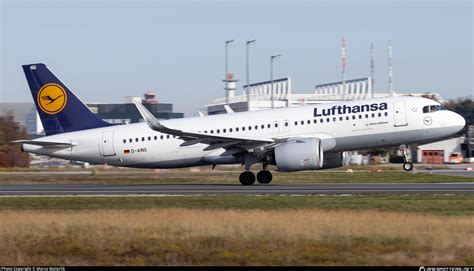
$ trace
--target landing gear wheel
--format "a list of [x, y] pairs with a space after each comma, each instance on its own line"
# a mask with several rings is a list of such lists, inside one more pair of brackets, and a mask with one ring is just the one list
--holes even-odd
[[413, 163], [411, 162], [405, 162], [403, 165], [403, 169], [406, 171], [411, 171], [413, 168]]
[[257, 177], [257, 181], [262, 184], [267, 184], [271, 182], [272, 180], [272, 175], [270, 171], [266, 170], [262, 170], [258, 172]]
[[250, 185], [254, 184], [255, 180], [255, 175], [250, 171], [245, 171], [240, 174], [239, 180], [242, 185]]

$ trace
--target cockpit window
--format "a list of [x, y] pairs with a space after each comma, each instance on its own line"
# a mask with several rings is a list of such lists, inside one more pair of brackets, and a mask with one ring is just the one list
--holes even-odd
[[429, 105], [431, 106], [427, 106], [423, 107], [423, 113], [431, 113], [442, 110], [448, 110], [442, 105]]

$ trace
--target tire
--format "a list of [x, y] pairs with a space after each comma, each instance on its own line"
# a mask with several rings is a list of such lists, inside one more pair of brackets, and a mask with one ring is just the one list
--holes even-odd
[[261, 170], [263, 171], [259, 171], [257, 175], [257, 181], [262, 184], [269, 184], [272, 180], [272, 175], [270, 171], [266, 170]]
[[248, 171], [244, 171], [246, 172], [242, 172], [239, 177], [239, 180], [242, 185], [250, 185], [254, 184], [255, 180], [255, 176], [252, 172]]
[[403, 165], [403, 169], [406, 171], [411, 171], [413, 168], [414, 167], [412, 162], [405, 162]]

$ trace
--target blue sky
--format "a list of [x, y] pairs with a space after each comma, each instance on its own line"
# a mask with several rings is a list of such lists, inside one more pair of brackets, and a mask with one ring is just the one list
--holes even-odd
[[190, 115], [214, 99], [225, 95], [222, 82], [224, 71], [224, 40], [236, 40], [229, 48], [229, 70], [235, 73], [241, 87], [245, 79], [245, 40], [257, 39], [251, 48], [251, 82], [269, 80], [269, 55], [283, 54], [275, 63], [274, 70], [275, 77], [292, 77], [293, 93], [312, 93], [314, 85], [340, 80], [340, 39], [345, 36], [347, 47], [347, 79], [369, 76], [369, 42], [375, 43], [375, 92], [385, 92], [387, 88], [387, 44], [390, 39], [393, 45], [394, 90], [398, 92], [439, 92], [445, 99], [473, 95], [473, 5], [471, 1], [227, 1], [37, 1], [1, 0], [1, 79], [0, 102], [30, 102], [31, 96], [20, 65], [40, 62], [44, 63], [72, 90], [85, 102], [122, 102], [124, 96], [141, 96], [146, 90], [156, 90], [159, 101], [175, 103], [175, 110]]

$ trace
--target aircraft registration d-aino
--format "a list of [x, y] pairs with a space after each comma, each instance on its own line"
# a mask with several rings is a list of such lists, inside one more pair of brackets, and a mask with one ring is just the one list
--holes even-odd
[[[344, 151], [431, 142], [453, 135], [465, 126], [464, 118], [432, 100], [426, 98], [405, 96], [342, 102], [227, 114], [168, 120], [158, 120], [140, 103], [135, 103], [145, 122], [140, 123], [119, 125], [112, 125], [97, 117], [43, 64], [29, 64], [23, 68], [44, 128], [46, 136], [32, 140], [19, 140], [24, 151], [59, 158], [125, 167], [148, 168], [173, 168], [225, 164], [242, 164], [246, 167], [239, 179], [242, 185], [252, 185], [256, 178], [259, 183], [271, 183], [272, 175], [266, 165], [276, 165], [278, 171], [287, 172], [333, 168], [342, 166]], [[250, 166], [260, 162], [264, 168], [256, 175], [250, 171]], [[405, 158], [403, 167], [407, 172], [413, 168], [413, 164]]]

